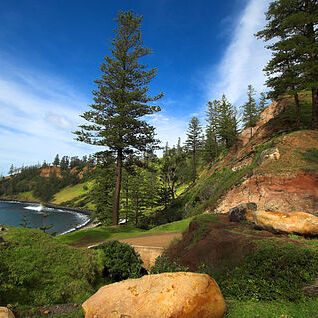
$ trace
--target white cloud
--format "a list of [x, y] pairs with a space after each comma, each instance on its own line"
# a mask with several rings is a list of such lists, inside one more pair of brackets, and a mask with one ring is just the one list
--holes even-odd
[[263, 28], [266, 22], [264, 14], [271, 0], [250, 0], [234, 28], [233, 36], [230, 43], [220, 64], [212, 69], [208, 75], [211, 80], [208, 80], [207, 89], [207, 94], [209, 99], [219, 99], [224, 92], [230, 101], [240, 106], [245, 101], [246, 97], [247, 86], [251, 83], [258, 92], [264, 91], [265, 76], [262, 70], [270, 58], [270, 52], [264, 48], [264, 43], [253, 35]]
[[180, 137], [183, 144], [186, 138], [186, 131], [188, 123], [187, 120], [180, 118], [174, 118], [176, 117], [166, 115], [164, 111], [154, 114], [150, 116], [147, 116], [148, 118], [147, 122], [155, 127], [156, 127], [157, 138], [161, 140], [161, 146], [164, 146], [167, 141], [170, 146], [177, 145], [178, 137]]
[[44, 160], [51, 161], [57, 153], [64, 155], [83, 155], [92, 151], [92, 147], [75, 141], [72, 133], [82, 120], [79, 116], [87, 107], [88, 99], [77, 92], [74, 88], [55, 77], [24, 68], [18, 67], [6, 60], [1, 60], [0, 65], [1, 72], [0, 79], [0, 174], [7, 174], [10, 164], [17, 166], [35, 164]]

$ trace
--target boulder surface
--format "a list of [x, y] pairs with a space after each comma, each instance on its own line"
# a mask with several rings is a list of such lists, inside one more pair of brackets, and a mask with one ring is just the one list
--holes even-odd
[[226, 308], [224, 299], [217, 284], [214, 279], [205, 274], [178, 272], [144, 276], [138, 279], [131, 279], [102, 287], [91, 297], [83, 303], [86, 318], [91, 318], [95, 317], [102, 318], [117, 318], [121, 317], [130, 318], [182, 318], [216, 318], [223, 317]]
[[263, 229], [277, 232], [281, 232], [292, 233], [309, 236], [318, 236], [318, 217], [309, 213], [301, 212], [291, 212], [287, 213], [283, 212], [272, 212], [261, 210], [253, 212], [254, 222], [257, 226]]
[[6, 307], [0, 307], [0, 318], [13, 318], [15, 317], [11, 310]]

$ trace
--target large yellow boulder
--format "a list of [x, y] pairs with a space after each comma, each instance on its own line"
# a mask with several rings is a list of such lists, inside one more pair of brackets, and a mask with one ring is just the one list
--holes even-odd
[[260, 210], [253, 212], [254, 222], [257, 226], [266, 230], [270, 230], [280, 232], [292, 233], [309, 236], [318, 236], [318, 217], [309, 213], [301, 212], [291, 212], [287, 213], [283, 212], [271, 212]]
[[138, 279], [131, 279], [102, 287], [91, 297], [83, 303], [83, 308], [85, 312], [85, 318], [156, 318], [216, 318], [223, 317], [226, 309], [225, 302], [218, 286], [214, 279], [205, 274], [178, 272], [144, 276]]
[[15, 317], [11, 310], [6, 307], [0, 307], [0, 318], [13, 318]]

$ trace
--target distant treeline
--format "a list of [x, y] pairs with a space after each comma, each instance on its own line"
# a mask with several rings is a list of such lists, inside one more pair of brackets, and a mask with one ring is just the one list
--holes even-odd
[[[10, 177], [3, 177], [0, 181], [0, 196], [13, 198], [17, 194], [30, 191], [34, 197], [44, 202], [49, 202], [58, 191], [63, 188], [70, 185], [74, 185], [80, 182], [78, 174], [85, 167], [90, 168], [97, 164], [93, 156], [83, 156], [82, 160], [76, 156], [72, 157], [64, 156], [60, 160], [57, 154], [52, 164], [53, 165], [44, 161], [42, 165], [39, 164], [30, 166], [23, 166], [18, 168], [11, 165], [9, 173]], [[50, 168], [48, 176], [41, 176], [41, 171], [50, 167], [59, 167], [59, 169]], [[89, 173], [87, 173], [81, 181], [85, 181]], [[76, 167], [76, 172], [71, 170]]]

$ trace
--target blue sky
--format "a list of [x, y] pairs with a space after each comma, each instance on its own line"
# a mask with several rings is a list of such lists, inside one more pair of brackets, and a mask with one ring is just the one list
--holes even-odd
[[91, 90], [95, 88], [94, 80], [100, 75], [99, 66], [105, 55], [109, 53], [110, 44], [116, 24], [113, 20], [120, 9], [125, 10], [131, 9], [144, 16], [142, 26], [144, 43], [155, 52], [143, 61], [158, 69], [158, 75], [150, 85], [153, 95], [164, 91], [165, 97], [159, 101], [163, 111], [148, 119], [157, 129], [158, 136], [164, 143], [175, 144], [179, 136], [184, 141], [189, 120], [195, 115], [204, 123], [205, 105], [209, 100], [218, 99], [224, 91], [234, 106], [242, 105], [245, 100], [247, 85], [251, 84], [261, 93], [265, 79], [262, 69], [270, 57], [270, 53], [264, 48], [264, 43], [252, 36], [265, 25], [264, 13], [270, 0], [114, 0], [1, 0], [0, 7], [0, 175], [6, 175], [11, 164], [18, 166], [53, 160], [56, 154], [73, 156], [82, 155], [101, 150], [75, 141], [72, 133], [81, 121], [79, 115], [85, 111], [92, 100]]

